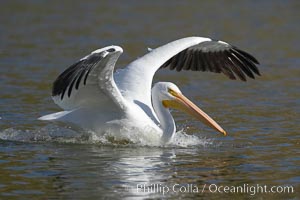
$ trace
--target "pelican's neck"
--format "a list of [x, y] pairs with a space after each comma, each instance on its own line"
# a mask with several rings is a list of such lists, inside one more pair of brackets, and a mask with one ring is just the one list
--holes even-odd
[[162, 103], [162, 101], [157, 94], [154, 93], [156, 92], [152, 92], [152, 102], [154, 110], [158, 119], [160, 123], [160, 126], [163, 132], [162, 138], [162, 142], [165, 143], [170, 141], [173, 137], [175, 132], [176, 132], [176, 128], [174, 120], [171, 114], [169, 109], [164, 107]]

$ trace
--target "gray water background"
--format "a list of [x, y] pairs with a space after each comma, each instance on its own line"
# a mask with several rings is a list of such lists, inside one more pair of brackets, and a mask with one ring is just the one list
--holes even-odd
[[[192, 199], [196, 198], [223, 199], [239, 199], [244, 198], [265, 199], [299, 199], [300, 171], [299, 104], [300, 46], [299, 42], [300, 28], [300, 5], [298, 1], [78, 1], [29, 1], [1, 1], [0, 14], [0, 188], [0, 199], [138, 199], [149, 198]], [[260, 69], [262, 76], [244, 83], [239, 81], [228, 80], [224, 75], [200, 72], [190, 72], [178, 73], [165, 70], [155, 75], [155, 80], [171, 81], [177, 84], [186, 95], [218, 121], [228, 131], [228, 136], [224, 137], [185, 115], [178, 112], [173, 113], [179, 130], [183, 129], [186, 134], [197, 136], [203, 144], [184, 147], [158, 147], [130, 144], [103, 144], [81, 133], [79, 137], [68, 127], [46, 123], [36, 120], [40, 116], [61, 110], [51, 101], [51, 83], [66, 67], [95, 49], [114, 44], [123, 46], [124, 52], [117, 65], [122, 66], [145, 53], [148, 47], [154, 48], [173, 40], [193, 35], [209, 37], [226, 41], [251, 53], [261, 62]], [[289, 185], [294, 187], [294, 193], [259, 193], [254, 195], [249, 193], [213, 193], [206, 187], [203, 192], [170, 192], [164, 195], [160, 193], [135, 192], [137, 184], [158, 184], [171, 187], [176, 184], [184, 186], [192, 184], [200, 189], [211, 184], [227, 186], [255, 185], [280, 186]]]

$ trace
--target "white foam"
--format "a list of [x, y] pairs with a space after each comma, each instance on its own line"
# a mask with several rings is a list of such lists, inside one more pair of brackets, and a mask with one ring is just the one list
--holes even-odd
[[183, 130], [177, 132], [174, 137], [172, 141], [167, 144], [162, 144], [159, 136], [149, 133], [150, 132], [144, 133], [138, 132], [134, 130], [124, 130], [121, 134], [110, 131], [111, 132], [99, 133], [90, 131], [76, 130], [72, 129], [68, 127], [64, 127], [56, 125], [49, 125], [42, 128], [35, 130], [19, 130], [14, 128], [10, 128], [0, 131], [0, 139], [3, 140], [15, 141], [28, 142], [54, 142], [65, 143], [92, 144], [115, 145], [135, 146], [162, 147], [185, 147], [202, 146], [211, 145], [212, 141], [208, 139], [186, 134]]

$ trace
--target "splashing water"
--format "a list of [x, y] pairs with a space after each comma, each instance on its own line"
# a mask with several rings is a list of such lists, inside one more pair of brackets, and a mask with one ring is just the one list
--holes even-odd
[[212, 144], [212, 139], [200, 138], [196, 136], [186, 134], [184, 130], [181, 130], [176, 133], [172, 141], [166, 144], [161, 144], [160, 138], [157, 134], [143, 133], [133, 130], [128, 129], [121, 132], [121, 134], [114, 132], [110, 131], [100, 134], [96, 132], [91, 131], [77, 130], [72, 129], [69, 127], [64, 127], [56, 125], [48, 125], [39, 129], [31, 130], [19, 130], [15, 128], [9, 128], [4, 130], [0, 132], [0, 139], [3, 140], [15, 141], [24, 142], [54, 142], [65, 143], [92, 144], [115, 145], [145, 146], [162, 147], [190, 147], [198, 145], [204, 146]]

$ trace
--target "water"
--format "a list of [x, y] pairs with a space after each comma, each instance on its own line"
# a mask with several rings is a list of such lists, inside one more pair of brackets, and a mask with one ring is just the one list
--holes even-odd
[[[300, 172], [299, 103], [300, 47], [299, 43], [300, 27], [300, 4], [296, 1], [262, 1], [258, 2], [226, 1], [183, 1], [179, 2], [169, 1], [144, 2], [140, 1], [87, 2], [81, 1], [64, 2], [58, 1], [19, 1], [3, 1], [0, 10], [0, 90], [0, 199], [98, 199], [102, 198], [117, 199], [138, 199], [149, 198], [192, 199], [196, 197], [215, 199], [236, 199], [252, 197], [256, 199], [299, 199]], [[227, 41], [255, 55], [261, 63], [260, 69], [263, 76], [245, 83], [229, 80], [221, 74], [163, 71], [155, 76], [155, 80], [171, 81], [177, 84], [186, 95], [213, 117], [227, 130], [228, 136], [224, 137], [179, 112], [174, 112], [179, 132], [173, 145], [166, 147], [153, 146], [140, 142], [106, 140], [89, 133], [71, 129], [64, 125], [51, 124], [35, 120], [40, 116], [61, 110], [50, 99], [51, 85], [56, 76], [76, 60], [95, 49], [114, 44], [122, 46], [125, 52], [120, 59], [117, 65], [122, 66], [146, 52], [147, 47], [156, 47], [173, 40], [192, 35], [207, 36]], [[271, 187], [293, 186], [294, 192], [268, 193], [261, 192], [254, 195], [252, 188], [257, 185]], [[214, 192], [214, 185], [231, 187], [244, 186], [248, 187], [248, 193], [226, 193]], [[149, 186], [155, 184], [161, 189], [170, 188], [169, 193], [136, 191], [144, 185]]]

